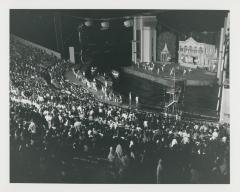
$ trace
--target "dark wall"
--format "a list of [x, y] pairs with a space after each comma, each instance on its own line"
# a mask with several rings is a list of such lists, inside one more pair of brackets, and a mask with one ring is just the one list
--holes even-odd
[[[10, 32], [23, 38], [51, 49], [60, 52], [64, 58], [69, 58], [69, 53], [68, 46], [74, 46], [76, 53], [80, 53], [80, 48], [78, 32], [78, 27], [82, 20], [59, 13], [55, 10], [49, 11], [19, 10], [10, 10]], [[122, 20], [117, 20], [110, 23], [110, 30], [100, 30], [100, 20], [94, 23], [93, 27], [86, 28], [81, 35], [84, 40], [81, 46], [89, 50], [90, 56], [94, 63], [94, 64], [106, 67], [115, 68], [124, 65], [130, 64], [131, 60], [131, 49], [132, 29], [124, 27]], [[79, 57], [78, 54], [75, 56]]]
[[51, 49], [57, 51], [55, 34], [54, 27], [53, 15], [48, 15], [40, 14], [28, 11], [23, 11], [21, 12], [13, 10], [10, 10], [10, 32], [23, 38]]

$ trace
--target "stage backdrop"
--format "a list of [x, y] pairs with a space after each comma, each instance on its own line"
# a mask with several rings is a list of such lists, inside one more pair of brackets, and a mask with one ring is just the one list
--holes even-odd
[[177, 56], [176, 58], [177, 43], [177, 39], [175, 34], [170, 32], [160, 32], [157, 37], [157, 58], [158, 62], [160, 59], [160, 54], [164, 47], [165, 43], [166, 43], [172, 59], [176, 60]]

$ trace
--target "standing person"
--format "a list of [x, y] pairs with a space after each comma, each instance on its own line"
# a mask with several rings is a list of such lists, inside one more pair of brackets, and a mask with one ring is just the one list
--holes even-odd
[[185, 76], [187, 71], [185, 70], [187, 69], [184, 69], [183, 74], [183, 76]]
[[157, 177], [157, 184], [159, 184], [163, 183], [163, 172], [162, 159], [160, 158], [158, 162], [156, 175]]
[[139, 101], [139, 97], [137, 95], [135, 98], [136, 103], [136, 107], [138, 105]]
[[131, 92], [129, 92], [129, 104], [131, 107], [131, 103], [132, 97]]
[[111, 148], [110, 146], [110, 150], [108, 156], [108, 161], [112, 163], [113, 161], [114, 163], [115, 157], [116, 159], [115, 153], [112, 146]]

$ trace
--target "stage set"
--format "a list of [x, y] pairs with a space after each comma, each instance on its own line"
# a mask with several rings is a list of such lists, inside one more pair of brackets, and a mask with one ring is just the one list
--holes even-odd
[[[156, 16], [137, 16], [124, 21], [124, 25], [128, 28], [132, 28], [132, 62], [131, 66], [121, 67], [117, 73], [120, 73], [120, 85], [116, 83], [111, 84], [111, 88], [121, 95], [124, 101], [125, 105], [136, 104], [138, 108], [146, 110], [151, 110], [170, 113], [171, 114], [183, 114], [203, 118], [218, 119], [223, 122], [229, 122], [229, 85], [226, 86], [227, 79], [226, 75], [228, 54], [226, 46], [229, 27], [229, 17], [225, 18], [224, 25], [219, 33], [219, 39], [217, 45], [199, 42], [192, 37], [185, 38], [185, 40], [177, 41], [177, 37], [174, 33], [162, 32], [162, 39], [157, 38], [157, 25], [158, 21]], [[69, 48], [70, 61], [75, 62], [74, 46]], [[110, 22], [103, 22], [102, 27], [108, 29]], [[91, 21], [86, 21], [84, 25], [88, 27], [92, 25]], [[81, 38], [81, 29], [79, 35], [80, 44], [82, 42]], [[167, 48], [171, 46], [171, 51]], [[117, 79], [113, 77], [113, 82]], [[176, 53], [173, 51], [175, 47]], [[141, 83], [137, 82], [134, 81], [141, 81]]]
[[[114, 78], [109, 78], [108, 83], [105, 82], [105, 74], [98, 75], [97, 82], [105, 87], [99, 89], [112, 89], [113, 95], [119, 95], [122, 105], [127, 105], [144, 110], [150, 110], [172, 114], [179, 114], [187, 116], [206, 118], [214, 120], [218, 119], [222, 122], [229, 122], [229, 85], [226, 85], [229, 77], [226, 77], [226, 70], [228, 70], [228, 47], [229, 17], [225, 18], [224, 25], [219, 33], [219, 38], [217, 45], [199, 42], [191, 36], [182, 40], [177, 41], [177, 37], [174, 33], [166, 32], [162, 33], [162, 39], [157, 37], [157, 25], [158, 21], [156, 16], [137, 16], [124, 21], [125, 26], [132, 29], [131, 52], [132, 58], [132, 62], [130, 66], [122, 67], [115, 71], [115, 74], [109, 75]], [[90, 20], [81, 25], [79, 32], [79, 42], [82, 43], [84, 37], [81, 30], [84, 26], [89, 27], [93, 24]], [[77, 56], [74, 52], [74, 47], [69, 47], [69, 57], [71, 62], [75, 64], [75, 57]], [[86, 71], [87, 64], [82, 60], [84, 50], [82, 47], [80, 56], [81, 70]], [[108, 30], [109, 26], [109, 22], [101, 22], [103, 30]], [[95, 66], [91, 71], [92, 75], [97, 70]], [[170, 51], [168, 47], [172, 47]], [[106, 93], [101, 94], [106, 95]]]
[[[199, 33], [195, 34], [194, 31], [182, 37], [179, 33], [171, 29], [165, 29], [161, 24], [161, 18], [153, 14], [149, 16], [136, 16], [116, 18], [112, 20], [96, 19], [81, 17], [77, 28], [78, 38], [78, 46], [72, 46], [68, 47], [68, 57], [71, 63], [75, 64], [74, 69], [66, 73], [67, 80], [74, 82], [85, 79], [84, 85], [89, 89], [96, 91], [98, 96], [106, 102], [110, 101], [114, 104], [144, 110], [166, 113], [188, 117], [206, 118], [223, 122], [229, 122], [229, 23], [229, 16], [226, 16], [222, 27], [216, 32], [215, 44], [211, 44], [206, 41], [202, 41], [199, 37]], [[100, 49], [104, 49], [95, 60], [91, 60], [95, 53], [88, 54], [94, 49], [94, 37], [100, 40], [103, 33], [106, 33]], [[119, 63], [105, 71], [99, 69], [102, 67], [97, 60], [102, 60], [102, 63]], [[119, 25], [120, 22], [125, 28], [118, 28], [125, 32], [117, 32], [111, 29]], [[114, 47], [112, 41], [117, 45], [117, 53], [113, 56], [109, 54]], [[131, 61], [118, 61], [126, 53]], [[200, 33], [210, 38], [213, 32], [205, 31]], [[106, 60], [109, 57], [114, 57], [111, 61]], [[21, 40], [23, 43], [28, 44], [25, 40]], [[121, 41], [127, 41], [126, 45]], [[55, 57], [61, 57], [59, 53]], [[95, 23], [100, 23], [100, 27]], [[56, 36], [60, 38], [61, 34]], [[95, 35], [87, 35], [91, 33]], [[124, 38], [128, 36], [131, 38]]]

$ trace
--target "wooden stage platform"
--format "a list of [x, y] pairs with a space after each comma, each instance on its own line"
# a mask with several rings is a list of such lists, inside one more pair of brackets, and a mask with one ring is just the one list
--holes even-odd
[[[196, 70], [191, 72], [185, 76], [176, 76], [175, 78], [175, 82], [184, 81], [186, 82], [185, 86], [212, 86], [216, 84], [217, 80], [216, 76], [212, 73], [205, 71]], [[174, 83], [174, 78], [169, 75], [169, 74], [161, 72], [159, 74], [138, 68], [134, 66], [130, 66], [128, 67], [124, 67], [122, 68], [123, 72], [139, 77], [145, 79], [164, 85], [164, 86], [173, 87]]]

